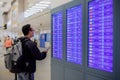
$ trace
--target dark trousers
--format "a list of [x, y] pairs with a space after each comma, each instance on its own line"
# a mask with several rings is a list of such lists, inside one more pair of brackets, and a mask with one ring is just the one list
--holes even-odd
[[22, 72], [23, 73], [18, 73], [17, 76], [17, 80], [34, 80], [34, 73], [30, 73]]

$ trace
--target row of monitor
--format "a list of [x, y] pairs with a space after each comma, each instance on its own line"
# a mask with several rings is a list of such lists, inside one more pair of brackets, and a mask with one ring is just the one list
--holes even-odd
[[[93, 68], [110, 72], [113, 72], [113, 0], [94, 0], [90, 2], [89, 1], [88, 8], [88, 46], [88, 66], [92, 68]], [[70, 62], [82, 65], [82, 27], [82, 17], [83, 19], [82, 13], [83, 9], [81, 4], [70, 8], [66, 10], [67, 26], [67, 40], [66, 44], [67, 48], [67, 61]], [[53, 37], [52, 41], [53, 49], [53, 57], [61, 60], [63, 57], [63, 52], [62, 48], [63, 42], [62, 43], [63, 27], [63, 15], [62, 11], [60, 11], [58, 12], [53, 14], [52, 17], [52, 28], [53, 34], [52, 32]]]

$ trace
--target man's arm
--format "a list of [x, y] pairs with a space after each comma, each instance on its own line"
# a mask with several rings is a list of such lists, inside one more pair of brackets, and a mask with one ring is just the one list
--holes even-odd
[[41, 60], [45, 58], [46, 56], [47, 51], [40, 52], [40, 50], [38, 48], [33, 42], [29, 41], [27, 44], [28, 48], [30, 51], [32, 56], [37, 60]]

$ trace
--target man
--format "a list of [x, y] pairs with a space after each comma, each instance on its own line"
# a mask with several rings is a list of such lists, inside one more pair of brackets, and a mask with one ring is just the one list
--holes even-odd
[[45, 58], [46, 56], [47, 51], [44, 51], [41, 53], [34, 42], [31, 40], [29, 39], [34, 36], [34, 31], [30, 24], [26, 24], [28, 25], [24, 25], [22, 28], [22, 31], [24, 35], [25, 36], [19, 39], [22, 41], [23, 55], [21, 60], [24, 60], [21, 62], [22, 66], [21, 64], [22, 72], [20, 73], [18, 73], [17, 80], [34, 80], [34, 73], [36, 70], [36, 60], [41, 60]]
[[8, 48], [10, 48], [11, 47], [13, 43], [12, 38], [11, 40], [9, 36], [7, 36], [6, 40], [5, 38], [4, 46], [6, 49], [7, 52]]

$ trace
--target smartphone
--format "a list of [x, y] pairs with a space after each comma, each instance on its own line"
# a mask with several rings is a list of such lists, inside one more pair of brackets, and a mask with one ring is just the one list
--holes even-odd
[[46, 50], [48, 51], [50, 48], [49, 46]]

